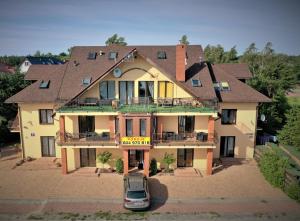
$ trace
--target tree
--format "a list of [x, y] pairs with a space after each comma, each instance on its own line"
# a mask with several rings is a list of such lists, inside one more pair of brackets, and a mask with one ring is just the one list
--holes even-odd
[[180, 44], [182, 44], [189, 45], [189, 41], [187, 40], [187, 36], [185, 35], [183, 35], [180, 40]]
[[173, 155], [174, 154], [171, 154], [165, 153], [163, 160], [163, 162], [167, 165], [166, 172], [169, 172], [170, 170], [170, 165], [174, 163], [176, 160]]
[[102, 164], [102, 168], [104, 168], [105, 164], [109, 161], [112, 155], [110, 152], [106, 151], [103, 152], [97, 155], [97, 161], [101, 163]]
[[287, 119], [286, 123], [278, 135], [280, 142], [284, 143], [285, 144], [295, 146], [300, 152], [300, 105], [294, 105], [286, 114], [286, 119]]
[[125, 38], [120, 36], [120, 37], [116, 34], [112, 35], [114, 36], [109, 37], [105, 43], [107, 46], [112, 45], [120, 45], [125, 46], [128, 44], [125, 42]]
[[42, 55], [40, 51], [38, 50], [37, 50], [34, 55], [36, 57], [40, 57]]
[[123, 173], [124, 168], [124, 164], [122, 159], [120, 157], [118, 160], [117, 158], [116, 165], [116, 169], [117, 173]]
[[0, 73], [0, 143], [8, 142], [12, 136], [11, 135], [7, 127], [8, 121], [13, 119], [16, 116], [17, 112], [17, 106], [14, 104], [8, 104], [4, 103], [5, 100], [18, 92], [30, 84], [24, 80], [24, 75], [17, 72], [18, 73], [12, 74], [10, 74]]

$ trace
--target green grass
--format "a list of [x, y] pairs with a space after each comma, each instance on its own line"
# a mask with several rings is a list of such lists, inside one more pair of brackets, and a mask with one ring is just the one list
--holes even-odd
[[[300, 151], [298, 150], [297, 149], [297, 148], [292, 146], [281, 144], [281, 146], [282, 146], [287, 150], [295, 157], [300, 160]], [[299, 147], [298, 149], [300, 149]]]
[[124, 105], [116, 109], [113, 109], [112, 106], [106, 105], [102, 105], [104, 106], [92, 106], [70, 107], [61, 107], [58, 112], [64, 113], [67, 112], [111, 112], [132, 113], [167, 113], [188, 112], [214, 112], [216, 111], [212, 108], [208, 107], [203, 107], [181, 106], [176, 106], [166, 107], [154, 105]]
[[289, 104], [292, 105], [300, 105], [300, 97], [287, 97], [288, 101]]

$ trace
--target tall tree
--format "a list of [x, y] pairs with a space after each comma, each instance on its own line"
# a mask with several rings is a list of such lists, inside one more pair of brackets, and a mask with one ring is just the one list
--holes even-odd
[[108, 38], [105, 43], [108, 47], [108, 45], [113, 45], [113, 44], [125, 46], [128, 44], [125, 42], [125, 38], [120, 36], [120, 37], [116, 34], [114, 34], [114, 35]]
[[189, 44], [189, 42], [186, 35], [183, 35], [180, 40], [180, 44], [190, 45]]

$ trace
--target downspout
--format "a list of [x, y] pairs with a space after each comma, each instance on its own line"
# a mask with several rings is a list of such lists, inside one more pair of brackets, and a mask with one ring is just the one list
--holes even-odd
[[25, 159], [24, 142], [23, 135], [22, 117], [21, 114], [21, 109], [19, 105], [18, 105], [19, 121], [20, 133], [20, 137], [22, 152], [22, 159]]

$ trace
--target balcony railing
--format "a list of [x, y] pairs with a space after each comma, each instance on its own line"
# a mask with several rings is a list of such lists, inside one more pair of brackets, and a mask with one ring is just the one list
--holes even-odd
[[64, 138], [62, 141], [59, 137], [59, 142], [57, 142], [61, 145], [89, 145], [94, 146], [92, 145], [109, 146], [117, 146], [119, 143], [119, 134], [113, 134], [109, 132], [98, 133], [94, 132], [78, 133], [68, 133], [66, 132], [63, 137]]
[[152, 139], [152, 143], [155, 145], [197, 145], [212, 144], [216, 141], [213, 139], [211, 140], [210, 138], [214, 138], [214, 133], [210, 134], [202, 132], [184, 133], [166, 132], [162, 132], [164, 133], [157, 133], [153, 134]]
[[136, 97], [125, 100], [121, 100], [113, 99], [104, 100], [96, 98], [91, 98], [77, 99], [73, 100], [64, 106], [60, 108], [60, 112], [71, 111], [93, 111], [112, 112], [116, 111], [125, 112], [174, 112], [211, 112], [216, 110], [218, 103], [215, 101], [202, 101], [196, 98], [160, 98], [154, 99], [150, 97]]

